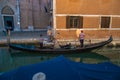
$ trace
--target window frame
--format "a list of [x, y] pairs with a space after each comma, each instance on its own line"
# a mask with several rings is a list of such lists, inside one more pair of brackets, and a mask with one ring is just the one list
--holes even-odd
[[66, 28], [83, 28], [83, 17], [81, 16], [66, 16]]
[[110, 28], [111, 18], [110, 16], [102, 16], [101, 19], [101, 23], [99, 24], [101, 24], [100, 28], [104, 29], [105, 28]]

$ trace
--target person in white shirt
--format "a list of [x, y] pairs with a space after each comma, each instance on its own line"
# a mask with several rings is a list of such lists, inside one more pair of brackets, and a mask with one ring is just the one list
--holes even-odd
[[85, 34], [84, 35], [83, 30], [81, 30], [81, 33], [79, 34], [80, 44], [82, 48], [84, 46], [84, 42]]

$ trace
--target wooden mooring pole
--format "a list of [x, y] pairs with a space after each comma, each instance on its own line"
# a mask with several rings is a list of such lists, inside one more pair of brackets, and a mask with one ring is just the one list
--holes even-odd
[[10, 50], [10, 45], [9, 47], [10, 43], [10, 32], [11, 34], [10, 29], [8, 29], [7, 34], [7, 42], [9, 52]]

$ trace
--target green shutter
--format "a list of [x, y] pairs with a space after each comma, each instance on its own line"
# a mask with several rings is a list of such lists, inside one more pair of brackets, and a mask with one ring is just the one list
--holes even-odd
[[80, 24], [79, 22], [79, 28], [83, 28], [83, 17], [81, 16], [79, 16], [79, 20]]
[[70, 16], [66, 16], [66, 28], [70, 28]]

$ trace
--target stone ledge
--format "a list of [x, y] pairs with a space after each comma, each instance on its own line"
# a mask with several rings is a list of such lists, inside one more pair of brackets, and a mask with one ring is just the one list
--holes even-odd
[[[10, 42], [13, 43], [18, 43], [22, 44], [20, 43], [31, 44], [37, 44], [38, 43], [39, 45], [39, 38], [28, 38], [24, 39], [26, 38], [22, 39], [18, 38], [20, 39], [11, 39]], [[120, 40], [113, 40], [112, 42], [105, 46], [110, 47], [120, 47]], [[61, 43], [65, 43], [64, 44], [70, 43], [74, 44], [79, 45], [79, 41], [77, 40], [60, 40], [57, 42]], [[7, 41], [7, 39], [3, 39], [1, 40], [0, 41], [0, 46], [3, 46], [8, 44]], [[92, 43], [96, 43], [101, 41], [105, 41], [103, 40], [99, 40], [95, 39], [97, 40], [92, 40]], [[89, 44], [90, 43], [89, 40], [85, 40], [85, 44]]]

